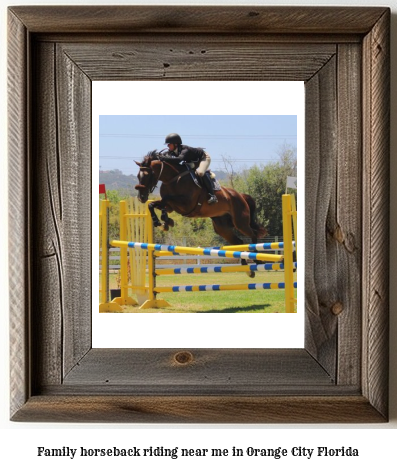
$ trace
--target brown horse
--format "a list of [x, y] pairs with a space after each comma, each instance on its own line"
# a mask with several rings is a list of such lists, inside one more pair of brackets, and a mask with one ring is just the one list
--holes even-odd
[[[161, 160], [161, 154], [154, 151], [148, 153], [141, 163], [135, 162], [140, 168], [138, 175], [139, 184], [135, 187], [139, 193], [138, 197], [141, 202], [145, 203], [158, 182], [162, 182], [160, 189], [161, 200], [149, 203], [149, 209], [155, 227], [162, 226], [163, 230], [167, 230], [174, 225], [174, 221], [167, 214], [174, 211], [186, 217], [195, 218], [211, 218], [215, 232], [222, 237], [231, 245], [239, 245], [244, 242], [235, 234], [235, 228], [241, 233], [251, 238], [252, 243], [257, 243], [258, 238], [264, 237], [267, 233], [266, 229], [258, 224], [255, 219], [255, 202], [251, 196], [237, 192], [233, 189], [222, 187], [215, 193], [219, 202], [210, 206], [207, 202], [208, 196], [206, 190], [196, 185], [193, 180], [189, 170], [184, 166], [167, 162]], [[163, 225], [159, 220], [154, 209], [161, 209]], [[250, 276], [254, 276], [255, 272], [251, 272]], [[242, 263], [246, 263], [245, 259]]]

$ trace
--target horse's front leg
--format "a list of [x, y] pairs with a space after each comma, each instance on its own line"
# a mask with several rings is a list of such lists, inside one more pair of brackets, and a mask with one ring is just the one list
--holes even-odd
[[163, 209], [159, 207], [161, 202], [156, 201], [148, 204], [148, 206], [151, 216], [153, 224], [154, 227], [158, 227], [162, 225], [155, 212], [155, 209]]
[[[160, 227], [164, 231], [168, 231], [170, 226], [173, 227], [174, 225], [174, 221], [168, 217], [167, 207], [163, 200], [152, 202], [148, 205], [154, 227]], [[161, 219], [165, 222], [161, 223], [156, 214], [155, 209], [161, 210]]]
[[170, 218], [168, 214], [173, 211], [172, 207], [167, 204], [168, 200], [171, 199], [167, 196], [164, 196], [161, 201], [162, 205], [161, 212], [161, 220], [164, 221], [163, 228], [164, 231], [168, 231], [170, 227], [174, 227], [174, 219]]
[[168, 214], [170, 211], [171, 210], [166, 207], [162, 210], [161, 220], [164, 221], [164, 230], [168, 230], [170, 226], [171, 227], [174, 227], [174, 220], [168, 216]]

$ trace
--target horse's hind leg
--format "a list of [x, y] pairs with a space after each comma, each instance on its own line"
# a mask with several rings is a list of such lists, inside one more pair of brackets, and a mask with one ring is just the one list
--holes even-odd
[[242, 213], [233, 214], [231, 218], [233, 224], [235, 228], [245, 235], [251, 238], [251, 243], [256, 244], [257, 242], [257, 234], [253, 229], [250, 224], [250, 214], [245, 211], [240, 212]]
[[215, 232], [222, 237], [231, 245], [239, 245], [244, 242], [236, 235], [234, 231], [234, 227], [230, 215], [227, 214], [225, 215], [211, 218]]
[[[240, 245], [244, 242], [234, 233], [234, 226], [230, 215], [226, 214], [226, 215], [218, 217], [211, 218], [215, 232], [222, 237], [231, 245]], [[250, 278], [254, 278], [256, 272], [250, 271], [246, 273]], [[247, 265], [247, 260], [241, 258], [241, 265]]]

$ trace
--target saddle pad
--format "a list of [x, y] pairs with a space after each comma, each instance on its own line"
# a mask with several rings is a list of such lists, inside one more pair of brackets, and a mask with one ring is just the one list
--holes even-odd
[[214, 186], [214, 190], [217, 191], [221, 190], [221, 186], [217, 179], [216, 179], [214, 174], [210, 172], [211, 176], [211, 178], [213, 181]]
[[[189, 171], [190, 175], [192, 178], [195, 184], [200, 188], [202, 188], [202, 185], [201, 185], [199, 180], [196, 175], [194, 169], [190, 168], [189, 166], [185, 164], [186, 167]], [[221, 190], [221, 186], [214, 176], [216, 175], [212, 173], [211, 170], [207, 170], [207, 172], [212, 180], [214, 185], [214, 190], [217, 191]]]

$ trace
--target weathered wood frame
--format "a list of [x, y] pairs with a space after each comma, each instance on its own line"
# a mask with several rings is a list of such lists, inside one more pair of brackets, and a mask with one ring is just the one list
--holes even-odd
[[[389, 95], [389, 8], [218, 7], [69, 7], [10, 7], [9, 12], [9, 145], [10, 191], [11, 419], [16, 421], [249, 423], [382, 422], [388, 418], [388, 341]], [[91, 349], [90, 243], [91, 199], [91, 80], [304, 80], [306, 84], [306, 321], [305, 348], [301, 350], [190, 350], [182, 343], [173, 350]]]

